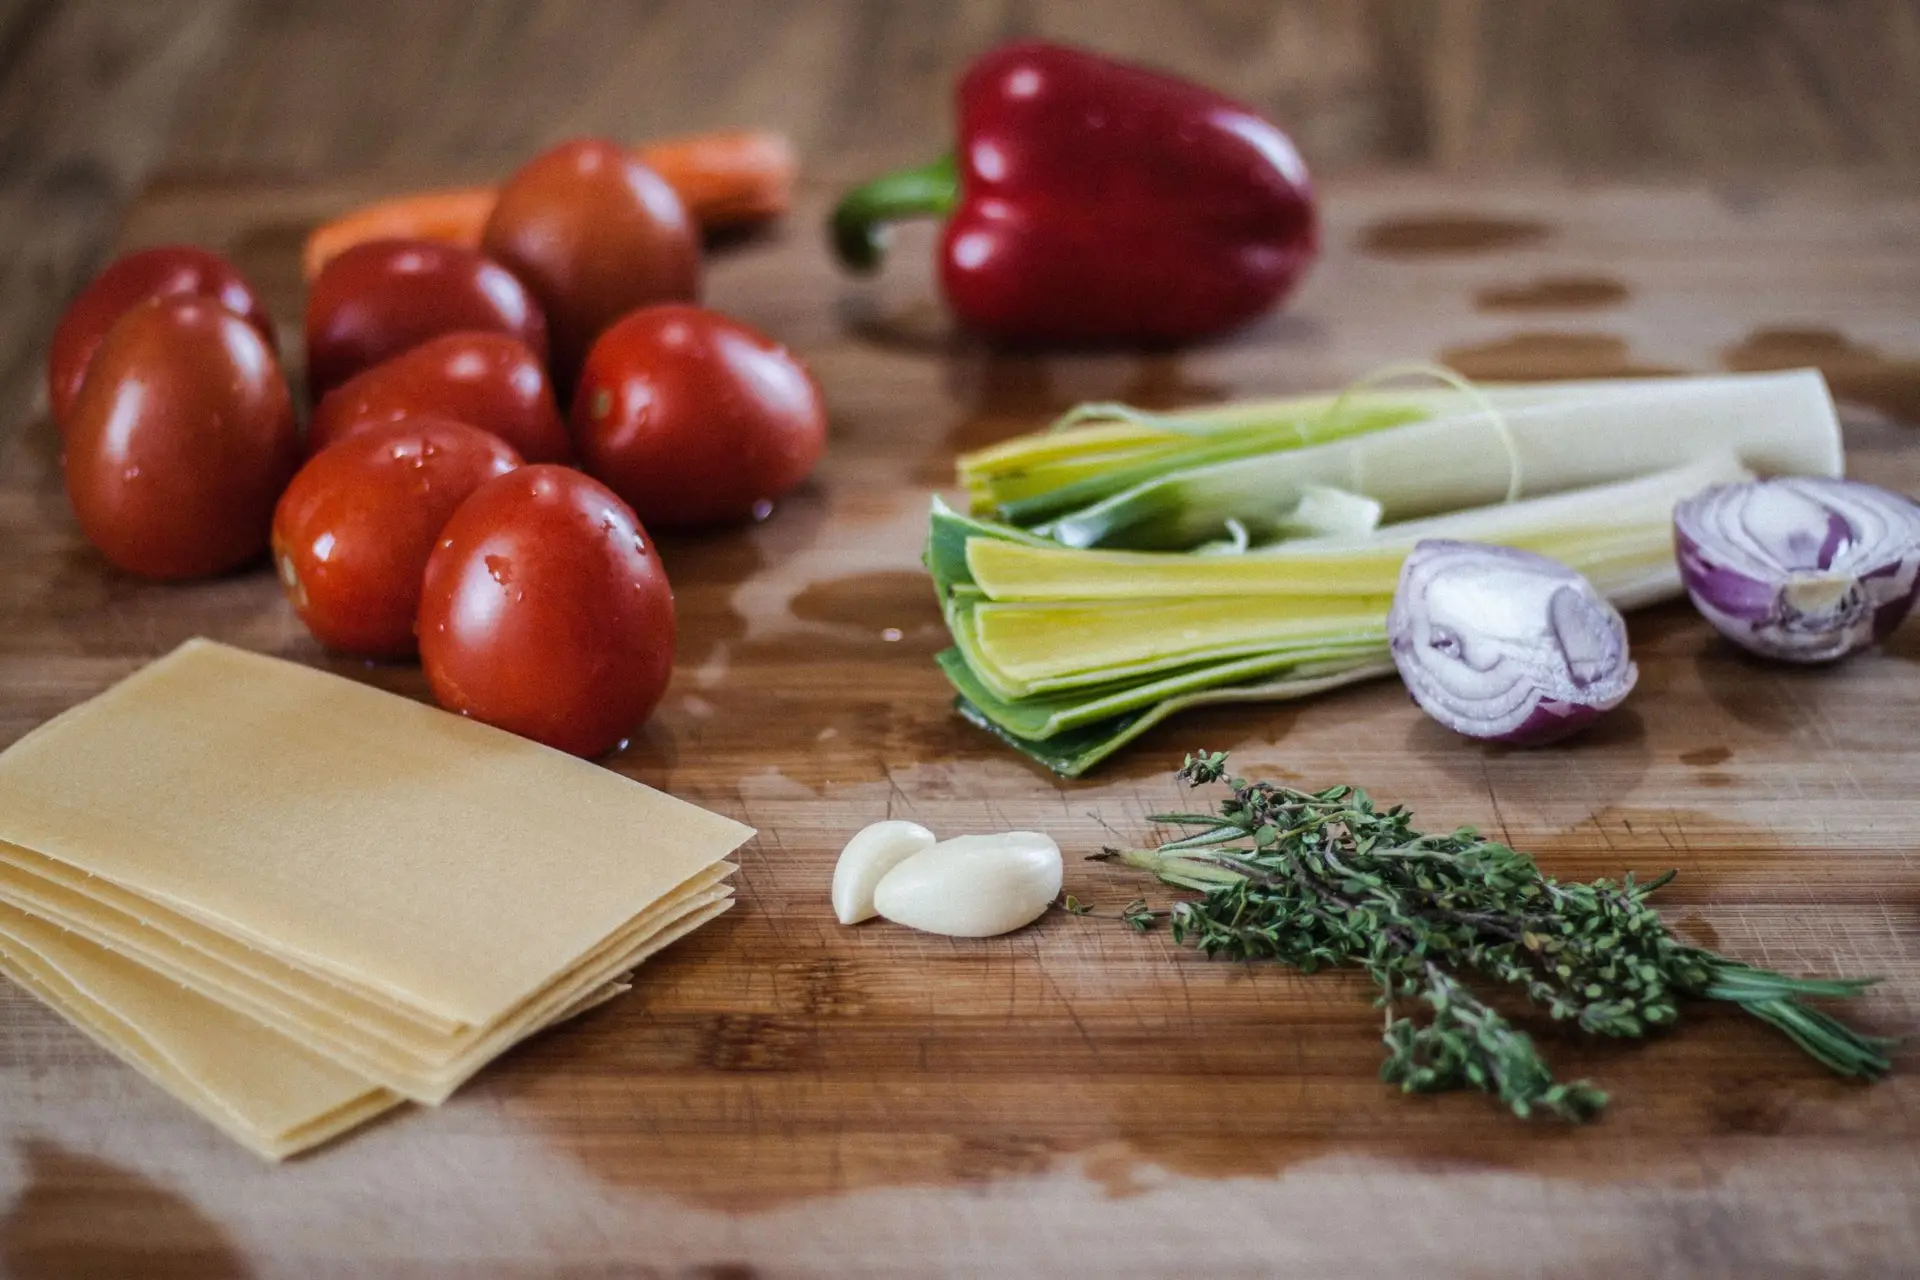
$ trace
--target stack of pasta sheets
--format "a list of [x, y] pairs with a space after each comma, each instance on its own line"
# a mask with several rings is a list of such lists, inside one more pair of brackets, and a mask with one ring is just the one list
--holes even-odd
[[500, 1053], [531, 1034], [617, 994], [638, 964], [730, 906], [728, 855], [753, 834], [749, 828], [532, 742], [330, 674], [205, 641], [192, 641], [0, 752], [0, 970], [255, 1152], [274, 1160], [326, 1140], [405, 1100], [437, 1105]]

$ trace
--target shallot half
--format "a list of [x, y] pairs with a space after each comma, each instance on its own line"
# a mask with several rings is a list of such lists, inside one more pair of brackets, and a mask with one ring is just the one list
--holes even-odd
[[1920, 586], [1920, 505], [1897, 493], [1857, 482], [1813, 477], [1784, 477], [1713, 487], [1675, 507], [1674, 528], [1681, 575], [1693, 603], [1714, 627], [1734, 643], [1763, 656], [1800, 663], [1832, 662], [1887, 635], [1907, 616]]
[[1388, 635], [1393, 659], [1414, 701], [1438, 722], [1468, 736], [1517, 745], [1538, 745], [1564, 738], [1623, 701], [1637, 679], [1637, 667], [1629, 660], [1625, 625], [1617, 610], [1580, 574], [1550, 558], [1510, 548], [1447, 540], [1419, 541], [1404, 562], [1388, 620]]

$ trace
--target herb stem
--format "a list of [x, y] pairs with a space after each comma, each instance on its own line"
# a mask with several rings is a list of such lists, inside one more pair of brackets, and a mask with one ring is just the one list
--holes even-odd
[[[1840, 1075], [1871, 1080], [1888, 1073], [1891, 1041], [1859, 1032], [1802, 999], [1857, 997], [1874, 979], [1801, 979], [1760, 969], [1674, 939], [1646, 899], [1675, 875], [1563, 884], [1541, 873], [1530, 857], [1464, 828], [1447, 835], [1416, 832], [1405, 809], [1378, 810], [1362, 790], [1338, 786], [1316, 794], [1227, 776], [1224, 753], [1189, 755], [1178, 776], [1194, 787], [1224, 781], [1232, 792], [1216, 814], [1156, 814], [1152, 820], [1190, 829], [1184, 836], [1152, 848], [1110, 849], [1101, 855], [1203, 895], [1165, 911], [1175, 938], [1211, 956], [1278, 960], [1304, 970], [1354, 964], [1370, 974], [1383, 1012], [1384, 1079], [1412, 1092], [1474, 1087], [1493, 1094], [1521, 1117], [1541, 1111], [1578, 1122], [1599, 1113], [1607, 1097], [1585, 1081], [1558, 1083], [1531, 1039], [1466, 984], [1466, 973], [1518, 989], [1538, 1008], [1591, 1034], [1633, 1038], [1678, 1020], [1680, 996], [1729, 1002], [1774, 1027], [1815, 1060]], [[1158, 915], [1136, 900], [1121, 915], [1133, 928], [1147, 929]], [[1425, 1017], [1401, 1016], [1408, 1005], [1425, 1007]]]

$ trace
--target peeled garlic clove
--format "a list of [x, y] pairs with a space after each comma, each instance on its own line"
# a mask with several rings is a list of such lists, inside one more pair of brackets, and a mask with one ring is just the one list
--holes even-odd
[[1044, 834], [1018, 831], [995, 835], [964, 836], [940, 842], [902, 862], [882, 878], [872, 894], [876, 910], [887, 920], [925, 931], [959, 937], [988, 937], [1018, 929], [1041, 916], [1062, 889], [1062, 857], [1057, 843]]
[[835, 868], [831, 894], [836, 917], [843, 926], [857, 923], [875, 916], [874, 889], [881, 879], [903, 861], [935, 845], [938, 839], [932, 832], [916, 823], [900, 820], [888, 820], [872, 824], [857, 832], [844, 847]]

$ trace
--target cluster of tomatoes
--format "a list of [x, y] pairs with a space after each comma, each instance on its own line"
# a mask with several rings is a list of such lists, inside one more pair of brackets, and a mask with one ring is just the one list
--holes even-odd
[[675, 623], [670, 585], [646, 529], [702, 527], [757, 518], [809, 474], [825, 447], [825, 408], [816, 382], [786, 350], [731, 318], [695, 305], [702, 270], [698, 233], [675, 191], [617, 146], [590, 140], [567, 143], [531, 161], [502, 188], [477, 250], [426, 239], [358, 244], [329, 261], [311, 286], [305, 320], [308, 380], [315, 404], [303, 439], [268, 317], [254, 290], [228, 262], [190, 246], [146, 250], [115, 261], [71, 304], [56, 333], [49, 358], [49, 404], [63, 437], [66, 486], [83, 532], [122, 571], [168, 580], [220, 574], [251, 562], [270, 546], [279, 578], [302, 622], [331, 650], [372, 658], [418, 657], [441, 705], [582, 756], [606, 752], [652, 711], [671, 675]]

